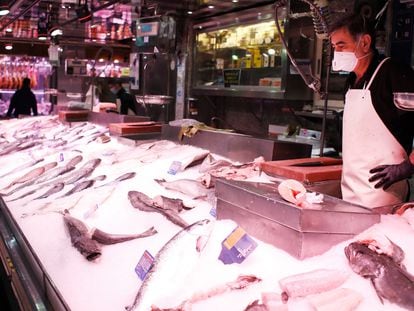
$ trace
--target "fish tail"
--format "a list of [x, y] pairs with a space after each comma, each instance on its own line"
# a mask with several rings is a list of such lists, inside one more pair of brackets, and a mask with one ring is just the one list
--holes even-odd
[[158, 233], [158, 231], [153, 227], [150, 228], [144, 232], [140, 234], [140, 237], [146, 237], [154, 235]]

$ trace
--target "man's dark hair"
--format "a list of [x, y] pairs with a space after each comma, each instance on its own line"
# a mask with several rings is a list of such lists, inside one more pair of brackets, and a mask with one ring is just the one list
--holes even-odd
[[375, 37], [376, 39], [374, 23], [370, 20], [366, 18], [359, 14], [351, 14], [353, 15], [348, 15], [338, 20], [332, 24], [329, 28], [329, 32], [330, 34], [335, 31], [342, 28], [346, 28], [353, 37], [356, 42], [359, 35], [366, 34], [370, 35], [371, 39], [371, 48], [375, 50]]

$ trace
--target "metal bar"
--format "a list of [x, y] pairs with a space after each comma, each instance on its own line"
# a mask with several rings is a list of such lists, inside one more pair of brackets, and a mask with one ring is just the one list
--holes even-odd
[[24, 10], [10, 20], [4, 25], [0, 28], [0, 32], [2, 31], [11, 24], [13, 23], [22, 16], [26, 14], [29, 10], [41, 1], [42, 0], [35, 0]]

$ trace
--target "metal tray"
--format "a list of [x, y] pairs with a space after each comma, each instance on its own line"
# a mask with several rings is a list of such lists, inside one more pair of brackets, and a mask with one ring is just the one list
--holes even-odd
[[[214, 131], [200, 130], [192, 137], [183, 137], [182, 143], [192, 145], [210, 150], [212, 152], [229, 158], [235, 161], [248, 162], [259, 156], [263, 156], [267, 161], [276, 160], [310, 157], [312, 149], [311, 145], [299, 143], [257, 138], [245, 135], [220, 131]], [[162, 138], [174, 141], [179, 141], [179, 133], [181, 128], [168, 125], [163, 125], [162, 130]]]
[[380, 222], [380, 215], [370, 210], [360, 206], [351, 204], [337, 198], [325, 195], [324, 203], [315, 205], [315, 209], [303, 209], [285, 201], [280, 196], [277, 190], [277, 184], [269, 184], [222, 180], [216, 181], [217, 213], [218, 219], [232, 219], [244, 228], [250, 234], [277, 247], [281, 248], [298, 258], [303, 258], [320, 254], [339, 242], [350, 238], [376, 223]]

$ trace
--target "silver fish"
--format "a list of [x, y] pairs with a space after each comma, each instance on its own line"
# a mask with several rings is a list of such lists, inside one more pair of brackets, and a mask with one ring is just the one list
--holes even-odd
[[173, 223], [183, 228], [187, 227], [188, 223], [183, 219], [179, 216], [178, 212], [174, 210], [161, 208], [156, 206], [153, 200], [147, 196], [143, 193], [136, 191], [129, 191], [128, 196], [129, 200], [133, 207], [146, 212], [156, 212], [161, 214], [165, 216], [169, 220]]
[[64, 217], [64, 222], [69, 233], [71, 240], [72, 244], [87, 260], [92, 261], [100, 257], [102, 253], [101, 250], [101, 246], [95, 241], [89, 238], [88, 234], [89, 230], [83, 222], [73, 217], [67, 212], [65, 212]]
[[73, 171], [69, 174], [56, 180], [52, 180], [44, 185], [49, 185], [60, 182], [67, 184], [75, 183], [77, 181], [92, 174], [92, 173], [96, 167], [100, 164], [101, 160], [99, 159], [92, 159], [84, 164], [84, 165], [77, 170]]
[[56, 184], [42, 195], [34, 199], [34, 200], [46, 198], [53, 194], [54, 194], [61, 191], [64, 187], [64, 183], [58, 183]]
[[24, 183], [33, 179], [36, 178], [41, 175], [47, 170], [57, 165], [57, 162], [52, 162], [40, 167], [33, 169], [22, 176], [19, 177], [14, 180], [6, 187], [3, 190], [7, 189], [11, 187], [16, 184]]
[[[196, 222], [180, 231], [166, 243], [156, 255], [152, 266], [141, 286], [132, 304], [126, 307], [126, 310], [145, 311], [151, 310], [151, 306], [156, 302], [156, 299], [160, 297], [160, 293], [159, 289], [164, 287], [166, 280], [172, 280], [172, 275], [176, 274], [178, 269], [185, 269], [187, 273], [191, 273], [194, 269], [197, 263], [201, 253], [205, 245], [200, 245], [201, 238], [208, 238], [204, 240], [206, 244], [212, 230], [212, 224], [209, 220], [205, 219]], [[183, 258], [182, 266], [178, 267], [171, 263], [177, 263], [171, 260], [171, 258]], [[180, 275], [184, 278], [188, 275]]]
[[92, 233], [91, 238], [96, 241], [100, 243], [105, 245], [109, 245], [123, 242], [128, 241], [135, 239], [148, 237], [153, 235], [157, 233], [157, 232], [154, 227], [151, 227], [151, 228], [139, 234], [110, 234], [100, 230], [96, 228], [92, 230]]
[[131, 179], [131, 178], [135, 177], [136, 173], [134, 172], [128, 172], [130, 173], [126, 173], [118, 177], [114, 180], [98, 186], [94, 188], [98, 188], [106, 186], [111, 186], [125, 180]]
[[86, 180], [81, 182], [76, 185], [70, 190], [61, 196], [60, 198], [69, 196], [75, 193], [80, 192], [88, 188], [92, 187], [95, 181], [96, 180]]
[[28, 162], [0, 176], [0, 178], [2, 178], [10, 174], [12, 174], [19, 171], [26, 169], [26, 168], [34, 166], [40, 162], [44, 161], [44, 159], [42, 158], [40, 159], [36, 159]]
[[106, 179], [106, 175], [100, 175], [92, 179], [83, 181], [74, 186], [72, 189], [62, 196], [63, 197], [72, 195], [73, 193], [77, 193], [82, 191], [91, 187], [95, 184], [96, 181], [100, 181]]
[[209, 190], [204, 187], [201, 183], [194, 180], [188, 179], [181, 179], [169, 182], [168, 182], [163, 179], [159, 180], [155, 178], [155, 181], [166, 189], [176, 191], [187, 195], [193, 199], [203, 198], [208, 196]]
[[18, 147], [19, 143], [17, 142], [9, 144], [8, 145], [8, 146], [4, 148], [0, 151], [0, 155], [3, 156], [1, 155], [6, 155], [10, 153], [18, 150]]
[[6, 201], [8, 202], [12, 202], [23, 198], [33, 194], [37, 192], [37, 191], [38, 190], [34, 189], [30, 191], [25, 193], [22, 195], [16, 198], [9, 200]]
[[411, 275], [390, 257], [384, 254], [379, 254], [372, 250], [366, 245], [358, 242], [354, 242], [345, 247], [345, 254], [353, 271], [365, 278], [370, 279], [381, 301], [385, 299], [409, 310], [414, 310], [414, 276]]
[[57, 167], [55, 169], [51, 170], [44, 174], [35, 181], [35, 184], [39, 184], [41, 183], [57, 177], [65, 174], [75, 169], [75, 166], [82, 161], [82, 157], [81, 155], [77, 155], [68, 161], [68, 163], [63, 166]]
[[42, 174], [44, 175], [40, 177], [33, 183], [38, 184], [39, 184], [50, 180], [63, 175], [72, 171], [75, 169], [75, 166], [61, 166], [63, 167], [58, 167], [51, 171], [46, 174]]

